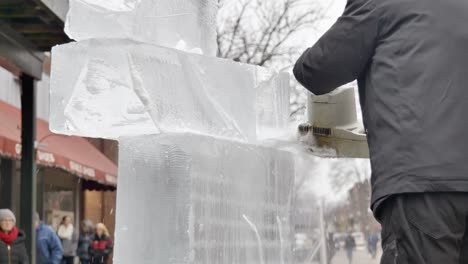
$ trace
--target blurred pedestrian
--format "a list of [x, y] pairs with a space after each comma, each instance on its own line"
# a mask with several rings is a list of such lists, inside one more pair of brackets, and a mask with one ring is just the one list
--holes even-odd
[[81, 231], [79, 237], [78, 243], [77, 256], [79, 257], [80, 261], [81, 264], [90, 264], [90, 262], [89, 247], [90, 247], [94, 237], [94, 227], [93, 223], [89, 220], [83, 220], [81, 226]]
[[349, 233], [346, 238], [344, 248], [345, 248], [347, 257], [349, 264], [351, 264], [353, 259], [353, 251], [354, 251], [356, 247], [356, 243], [354, 238], [351, 233]]
[[77, 243], [77, 239], [78, 239], [76, 234], [72, 223], [73, 219], [69, 216], [64, 216], [60, 225], [57, 233], [62, 243], [63, 253], [62, 264], [74, 264], [74, 258], [76, 254]]
[[330, 233], [328, 234], [327, 245], [327, 253], [328, 257], [327, 259], [329, 264], [331, 263], [333, 258], [335, 254], [335, 249], [336, 251], [335, 244], [334, 233]]
[[34, 217], [35, 226], [36, 230], [36, 246], [37, 250], [36, 255], [36, 264], [60, 264], [62, 259], [63, 251], [61, 242], [59, 238], [52, 228], [44, 224], [40, 220], [39, 214], [36, 213]]
[[107, 228], [104, 224], [100, 223], [96, 225], [95, 235], [92, 242], [89, 248], [89, 252], [91, 259], [90, 264], [98, 264], [107, 263], [109, 256], [112, 251], [113, 245]]
[[377, 254], [377, 245], [379, 241], [379, 237], [377, 233], [372, 233], [374, 234], [369, 235], [368, 240], [368, 250], [373, 259], [375, 259]]
[[11, 210], [7, 209], [0, 209], [0, 264], [28, 264], [29, 260], [25, 245], [25, 235], [23, 231], [19, 230], [16, 226], [16, 219], [14, 214]]

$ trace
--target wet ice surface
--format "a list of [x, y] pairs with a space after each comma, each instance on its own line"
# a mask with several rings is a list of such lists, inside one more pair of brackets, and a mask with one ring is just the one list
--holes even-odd
[[114, 263], [203, 264], [291, 264], [291, 200], [293, 195], [296, 166], [294, 156], [290, 152], [279, 150], [297, 147], [279, 147], [277, 141], [269, 146], [257, 145], [267, 139], [276, 138], [287, 130], [289, 114], [289, 76], [263, 68], [216, 58], [216, 24], [217, 0], [71, 0], [66, 23], [66, 33], [78, 42], [55, 47], [52, 52], [50, 129], [56, 133], [92, 137], [119, 139], [119, 168]]
[[216, 28], [217, 0], [97, 0], [70, 0], [65, 29], [68, 36], [75, 40], [83, 40], [93, 38], [112, 38], [131, 39], [143, 42], [181, 49], [214, 56], [217, 52], [216, 35]]
[[121, 139], [119, 153], [120, 164], [119, 169], [116, 234], [115, 263], [150, 263], [167, 264], [171, 263], [238, 264], [291, 263], [291, 252], [289, 220], [290, 203], [294, 182], [294, 159], [289, 153], [264, 147], [249, 145], [192, 134], [171, 134], [143, 136]]
[[267, 131], [285, 128], [288, 120], [289, 98], [288, 75], [276, 73], [267, 69], [216, 58], [186, 53], [172, 49], [125, 40], [94, 39], [55, 47], [52, 52], [53, 59], [51, 79], [51, 110], [50, 123], [52, 131], [64, 134], [106, 138], [116, 138], [123, 136], [173, 132], [191, 132], [248, 142], [254, 142], [267, 136]]

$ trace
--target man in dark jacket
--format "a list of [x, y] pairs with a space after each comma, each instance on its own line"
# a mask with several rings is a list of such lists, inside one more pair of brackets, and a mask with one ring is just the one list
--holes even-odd
[[372, 210], [383, 226], [383, 243], [384, 253], [382, 263], [438, 263], [451, 264], [468, 263], [468, 239], [467, 227], [468, 203], [468, 123], [463, 120], [468, 114], [468, 28], [461, 23], [468, 17], [468, 2], [455, 0], [348, 0], [344, 13], [326, 34], [300, 57], [294, 69], [294, 73], [298, 81], [315, 95], [327, 94], [342, 85], [357, 79], [364, 122], [367, 131], [372, 169]]
[[36, 237], [37, 242], [36, 243], [37, 252], [36, 253], [37, 259], [36, 264], [60, 264], [62, 259], [63, 251], [62, 247], [61, 242], [56, 233], [50, 227], [40, 222], [39, 214], [35, 214]]

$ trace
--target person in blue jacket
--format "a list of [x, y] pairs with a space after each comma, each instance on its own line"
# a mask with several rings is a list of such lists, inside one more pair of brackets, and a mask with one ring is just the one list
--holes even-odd
[[36, 264], [60, 264], [62, 259], [63, 251], [62, 247], [61, 242], [56, 233], [48, 226], [41, 222], [38, 214], [36, 213], [34, 218], [37, 235], [36, 233], [36, 246], [37, 250], [36, 257]]

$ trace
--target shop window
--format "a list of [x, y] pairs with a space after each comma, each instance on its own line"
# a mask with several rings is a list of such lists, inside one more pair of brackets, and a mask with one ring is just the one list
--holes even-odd
[[55, 230], [57, 230], [60, 223], [64, 215], [68, 215], [74, 218], [74, 195], [73, 191], [46, 191], [43, 195], [44, 203], [44, 207], [46, 210], [46, 215], [45, 219], [46, 224], [50, 226]]
[[57, 230], [61, 221], [64, 216], [70, 216], [75, 220], [75, 227], [78, 219], [77, 218], [79, 194], [79, 185], [77, 177], [59, 169], [43, 168], [41, 175], [43, 184], [42, 185], [42, 201], [43, 221], [55, 230]]

